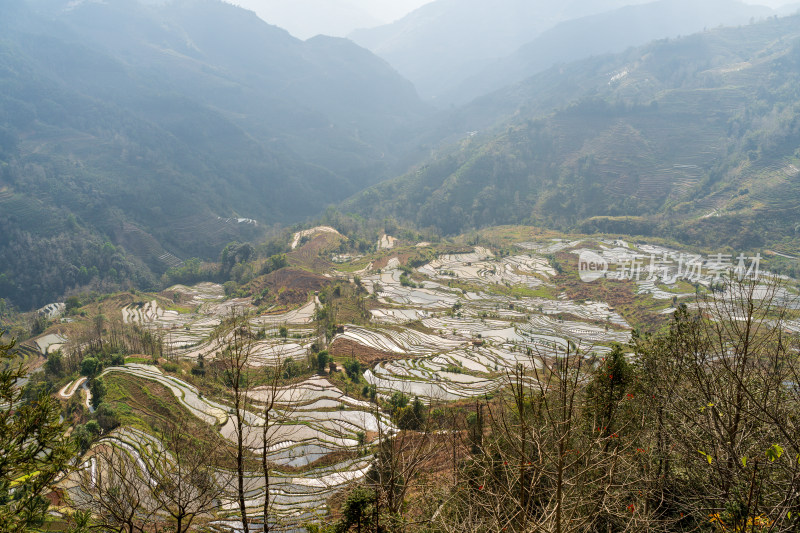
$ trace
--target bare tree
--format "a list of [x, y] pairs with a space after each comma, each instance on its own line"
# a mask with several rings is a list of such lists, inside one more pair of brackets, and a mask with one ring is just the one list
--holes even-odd
[[247, 318], [244, 314], [239, 315], [234, 311], [231, 317], [226, 321], [229, 328], [220, 328], [220, 333], [224, 338], [219, 339], [218, 344], [223, 347], [217, 355], [217, 359], [223, 373], [222, 377], [225, 385], [231, 393], [233, 405], [233, 420], [236, 443], [235, 461], [236, 465], [237, 496], [244, 533], [249, 533], [249, 519], [247, 514], [245, 481], [246, 473], [246, 439], [247, 421], [251, 404], [250, 391], [250, 382], [248, 371], [253, 350], [253, 337]]
[[275, 422], [273, 418], [277, 396], [279, 391], [281, 365], [277, 364], [274, 368], [270, 369], [266, 394], [261, 411], [263, 422], [261, 438], [261, 465], [264, 482], [264, 501], [262, 509], [263, 513], [263, 527], [265, 533], [269, 531], [270, 505], [270, 481], [269, 476], [271, 468], [269, 457], [270, 439], [270, 430], [271, 424]]
[[374, 404], [374, 415], [378, 423], [378, 434], [375, 461], [367, 477], [369, 486], [373, 489], [375, 496], [373, 519], [375, 531], [381, 531], [381, 519], [384, 510], [391, 528], [402, 528], [404, 522], [403, 511], [407, 496], [418, 480], [419, 475], [439, 451], [438, 442], [447, 440], [445, 435], [435, 435], [430, 405], [416, 398], [403, 409], [395, 408], [394, 419], [402, 427], [398, 429], [391, 428], [387, 430], [382, 422], [382, 415], [378, 403]]
[[631, 460], [641, 426], [631, 423], [636, 417], [621, 416], [630, 383], [622, 350], [618, 348], [601, 360], [585, 353], [571, 342], [565, 353], [531, 355], [530, 365], [519, 365], [507, 372], [505, 385], [495, 400], [479, 403], [470, 418], [467, 436], [471, 456], [461, 464], [460, 479], [465, 481], [455, 487], [451, 498], [438, 513], [436, 524], [449, 528], [455, 518], [464, 527], [478, 531], [548, 531], [562, 533], [574, 531], [642, 531], [644, 518], [639, 513], [631, 513], [632, 501], [628, 496], [640, 477], [636, 465]]
[[296, 389], [282, 386], [285, 363], [283, 349], [277, 351], [273, 364], [269, 365], [264, 369], [266, 376], [266, 383], [253, 391], [254, 402], [259, 405], [259, 410], [262, 420], [260, 449], [261, 468], [264, 484], [264, 501], [262, 507], [262, 513], [263, 525], [265, 533], [270, 530], [270, 519], [272, 502], [270, 498], [270, 474], [273, 468], [270, 452], [274, 445], [280, 426], [291, 419], [294, 412], [295, 400], [297, 400]]
[[661, 339], [638, 339], [637, 348], [646, 370], [643, 374], [646, 395], [653, 400], [649, 414], [657, 435], [654, 442], [658, 460], [650, 493], [660, 498], [653, 502], [661, 516], [676, 523], [713, 521], [730, 530], [797, 531], [800, 500], [800, 446], [797, 345], [783, 330], [786, 319], [786, 295], [777, 279], [730, 279], [723, 294], [700, 299], [698, 312], [690, 312], [685, 306], [677, 311], [669, 334]]
[[[96, 528], [129, 533], [143, 533], [155, 531], [161, 504], [153, 495], [154, 483], [145, 463], [135, 450], [121, 447], [119, 443], [109, 439], [98, 443], [90, 452], [84, 467], [77, 475], [80, 492], [76, 500], [77, 508], [92, 511]], [[158, 457], [149, 457], [149, 462], [158, 461]]]
[[190, 530], [196, 518], [213, 512], [220, 497], [225, 493], [227, 488], [222, 481], [222, 476], [217, 475], [215, 452], [218, 447], [217, 443], [203, 438], [198, 438], [187, 434], [187, 424], [182, 420], [176, 423], [167, 423], [159, 433], [159, 437], [164, 448], [164, 453], [157, 456], [164, 460], [159, 463], [148, 460], [154, 487], [153, 493], [161, 508], [173, 521], [176, 533], [184, 533]]

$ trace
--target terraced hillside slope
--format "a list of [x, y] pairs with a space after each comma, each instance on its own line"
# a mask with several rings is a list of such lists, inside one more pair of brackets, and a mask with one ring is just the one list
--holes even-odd
[[452, 114], [451, 121], [465, 132], [459, 142], [439, 152], [407, 175], [374, 187], [345, 203], [345, 209], [372, 216], [391, 214], [422, 227], [434, 227], [448, 234], [504, 223], [531, 222], [557, 228], [671, 236], [688, 243], [724, 243], [740, 249], [768, 243], [787, 255], [797, 250], [800, 119], [798, 73], [800, 69], [800, 18], [794, 16], [732, 29], [719, 29], [676, 40], [661, 41], [614, 56], [606, 56], [558, 67], [480, 99]]
[[[42, 335], [23, 344], [29, 352], [40, 349], [45, 371], [32, 374], [30, 388], [51, 386], [83, 446], [78, 470], [60, 481], [58, 520], [66, 520], [65, 509], [90, 509], [97, 520], [110, 520], [102, 503], [102, 476], [114, 477], [116, 461], [130, 461], [136, 472], [131, 490], [161, 483], [163, 461], [176, 461], [171, 427], [199, 443], [210, 443], [209, 468], [219, 492], [197, 516], [197, 524], [224, 532], [241, 526], [242, 506], [254, 524], [261, 524], [265, 500], [269, 524], [282, 531], [339, 519], [343, 495], [360, 484], [374, 483], [386, 462], [386, 446], [404, 442], [394, 453], [444, 480], [450, 475], [450, 441], [458, 433], [445, 422], [468, 407], [500, 394], [516, 371], [541, 372], [554, 362], [576, 353], [591, 369], [631, 342], [633, 331], [659, 331], [682, 304], [701, 308], [727, 296], [718, 288], [718, 279], [758, 265], [750, 257], [738, 264], [640, 239], [553, 235], [531, 228], [496, 228], [479, 235], [482, 244], [468, 243], [468, 238], [432, 244], [382, 236], [394, 246], [360, 253], [339, 245], [344, 237], [328, 226], [296, 233], [286, 245], [296, 244], [287, 266], [262, 278], [292, 280], [306, 267], [328, 282], [307, 292], [301, 302], [283, 305], [264, 296], [260, 277], [230, 297], [219, 284], [176, 285], [158, 294], [116, 294], [85, 302], [69, 311], [56, 304], [48, 307], [52, 324]], [[780, 325], [788, 331], [800, 331], [797, 281], [786, 279], [781, 297], [791, 311]], [[408, 492], [403, 493], [411, 514], [427, 512], [423, 478], [408, 474]], [[580, 268], [588, 253], [608, 265], [602, 275], [582, 281]], [[149, 509], [145, 499], [135, 513], [168, 524], [170, 519], [164, 508]], [[236, 445], [242, 452], [241, 493], [237, 489]], [[441, 424], [435, 432], [422, 419]]]

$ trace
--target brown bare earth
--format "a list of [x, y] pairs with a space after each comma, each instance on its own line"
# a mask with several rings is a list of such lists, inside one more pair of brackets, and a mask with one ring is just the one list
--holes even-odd
[[[377, 259], [373, 263], [373, 269], [381, 269], [386, 267], [388, 263], [392, 258], [396, 258], [401, 265], [408, 265], [410, 260], [425, 257], [429, 260], [435, 259], [435, 256], [431, 254], [426, 254], [425, 250], [412, 249], [410, 250], [394, 250], [390, 251], [383, 256]], [[447, 248], [442, 248], [442, 253], [447, 253]]]
[[567, 253], [556, 254], [557, 259], [564, 269], [564, 272], [553, 279], [557, 286], [561, 288], [569, 299], [577, 301], [589, 300], [606, 302], [631, 324], [639, 324], [650, 330], [656, 329], [669, 321], [669, 317], [648, 311], [647, 306], [642, 303], [649, 296], [636, 294], [634, 284], [626, 280], [618, 280], [602, 279], [592, 283], [582, 282], [578, 277], [575, 257]]
[[372, 268], [377, 269], [382, 269], [386, 267], [390, 259], [394, 257], [399, 257], [395, 254], [393, 255], [385, 256], [378, 259], [373, 262]]
[[409, 261], [412, 257], [416, 257], [420, 254], [415, 251], [413, 252], [397, 252], [388, 254], [380, 258], [373, 262], [373, 268], [377, 269], [381, 269], [386, 267], [388, 263], [391, 259], [396, 258], [401, 265], [407, 265]]
[[405, 358], [405, 354], [396, 354], [382, 351], [362, 345], [353, 341], [346, 339], [337, 339], [329, 346], [329, 353], [335, 357], [355, 358], [363, 365], [371, 367], [378, 363], [395, 359]]
[[315, 271], [324, 271], [330, 268], [332, 265], [327, 256], [329, 252], [337, 248], [342, 240], [344, 239], [341, 235], [329, 233], [318, 233], [312, 237], [312, 239], [295, 250], [287, 254], [287, 258], [291, 266], [300, 267]]
[[266, 289], [269, 291], [263, 303], [272, 303], [287, 308], [307, 303], [311, 294], [322, 289], [332, 282], [329, 278], [303, 270], [291, 268], [285, 268], [253, 280], [248, 287], [251, 294], [258, 296]]

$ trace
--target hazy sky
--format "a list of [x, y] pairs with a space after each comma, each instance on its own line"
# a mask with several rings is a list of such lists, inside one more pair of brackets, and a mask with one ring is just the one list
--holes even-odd
[[[270, 23], [286, 29], [296, 37], [306, 39], [318, 34], [337, 36], [346, 36], [355, 29], [380, 25], [396, 20], [413, 10], [433, 0], [226, 0], [232, 3], [254, 11], [263, 19]], [[744, 0], [745, 3], [764, 5], [774, 8], [795, 2], [798, 0]]]
[[305, 39], [321, 33], [336, 36], [345, 36], [355, 29], [375, 26], [388, 23], [403, 17], [402, 16], [432, 0], [226, 0], [232, 3], [254, 11], [263, 19], [290, 31], [294, 36]]

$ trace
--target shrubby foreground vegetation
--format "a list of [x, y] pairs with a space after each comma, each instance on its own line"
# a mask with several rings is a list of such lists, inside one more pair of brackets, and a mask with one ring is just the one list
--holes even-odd
[[769, 294], [765, 300], [754, 300], [752, 286], [737, 285], [734, 299], [714, 301], [704, 314], [681, 308], [665, 334], [636, 336], [630, 361], [619, 347], [590, 371], [576, 351], [528, 376], [521, 372], [509, 376], [510, 384], [500, 400], [487, 403], [475, 425], [468, 458], [458, 465], [459, 483], [449, 490], [436, 522], [440, 529], [453, 532], [466, 523], [469, 530], [502, 531], [795, 531], [798, 526], [798, 472], [800, 468], [798, 414], [800, 396], [796, 339], [785, 336], [780, 326], [780, 312]]
[[[366, 477], [330, 503], [331, 518], [308, 526], [309, 531], [759, 531], [796, 531], [800, 523], [800, 364], [797, 339], [781, 327], [787, 312], [780, 287], [733, 281], [726, 298], [701, 299], [697, 308], [680, 307], [666, 330], [635, 334], [631, 346], [618, 346], [603, 357], [588, 355], [588, 347], [572, 344], [562, 356], [537, 359], [542, 363], [507, 371], [503, 389], [474, 402], [426, 403], [400, 393], [383, 399], [365, 385], [363, 396], [390, 415], [397, 430], [382, 432], [371, 443], [359, 436], [360, 445], [376, 454]], [[242, 514], [246, 513], [244, 471], [271, 473], [271, 463], [236, 446], [217, 445], [210, 435], [185, 424], [189, 413], [155, 411], [143, 419], [161, 439], [146, 461], [163, 477], [147, 478], [124, 451], [103, 445], [76, 461], [73, 454], [86, 453], [98, 438], [115, 427], [114, 418], [129, 416], [103, 403], [101, 370], [139, 336], [98, 325], [96, 356], [48, 363], [46, 374], [69, 371], [71, 365], [91, 379], [99, 397], [95, 413], [83, 415], [84, 424], [65, 437], [66, 425], [58, 421], [59, 407], [40, 379], [19, 390], [20, 369], [12, 364], [13, 346], [4, 344], [2, 461], [0, 471], [2, 529], [9, 532], [52, 527], [44, 519], [50, 484], [91, 457], [103, 464], [106, 480], [95, 486], [83, 478], [88, 499], [73, 504], [77, 510], [66, 522], [71, 531], [182, 531], [205, 527], [216, 511], [223, 490], [239, 494]], [[247, 407], [249, 391], [256, 385], [273, 391], [299, 377], [326, 370], [327, 352], [307, 362], [295, 361], [293, 371], [275, 368], [259, 371], [248, 366], [250, 333], [239, 323], [221, 359], [211, 364], [198, 363], [191, 373], [224, 391], [236, 412]], [[249, 530], [259, 530], [264, 520], [272, 524], [270, 500], [259, 515], [248, 514]], [[348, 363], [343, 379], [359, 387], [361, 367]], [[278, 424], [283, 416], [270, 402], [260, 407], [262, 415]], [[230, 469], [230, 480], [212, 474], [218, 466]], [[136, 352], [153, 351], [137, 340]]]

